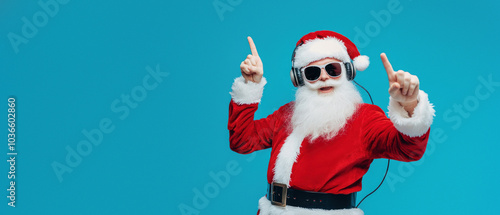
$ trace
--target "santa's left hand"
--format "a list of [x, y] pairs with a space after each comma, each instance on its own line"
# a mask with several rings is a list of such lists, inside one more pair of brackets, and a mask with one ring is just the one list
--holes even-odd
[[419, 81], [418, 77], [402, 70], [394, 71], [385, 53], [381, 53], [381, 59], [382, 61], [388, 76], [389, 82], [389, 93], [392, 98], [397, 101], [403, 106], [412, 106], [416, 105], [419, 92]]

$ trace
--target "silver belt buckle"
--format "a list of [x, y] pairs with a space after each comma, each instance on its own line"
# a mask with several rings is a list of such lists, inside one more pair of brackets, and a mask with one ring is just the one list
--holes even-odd
[[[288, 185], [284, 184], [273, 182], [271, 185], [271, 201], [272, 205], [274, 205], [284, 207], [286, 206], [287, 194], [287, 186]], [[275, 197], [275, 191], [274, 187], [279, 187], [281, 188], [281, 192], [280, 192], [276, 195], [281, 196], [281, 201], [276, 201], [274, 197]]]

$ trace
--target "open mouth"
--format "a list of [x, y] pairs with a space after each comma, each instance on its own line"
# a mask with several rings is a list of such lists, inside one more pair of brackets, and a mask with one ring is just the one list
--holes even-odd
[[323, 87], [319, 88], [319, 92], [322, 93], [327, 93], [333, 91], [334, 87], [330, 86], [326, 87]]

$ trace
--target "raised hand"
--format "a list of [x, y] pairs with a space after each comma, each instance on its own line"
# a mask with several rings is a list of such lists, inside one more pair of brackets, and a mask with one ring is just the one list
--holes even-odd
[[419, 81], [418, 77], [402, 70], [394, 71], [385, 53], [381, 53], [381, 59], [385, 68], [389, 81], [389, 93], [391, 97], [395, 100], [399, 102], [404, 106], [411, 103], [416, 103], [419, 91]]
[[241, 73], [243, 77], [244, 77], [246, 81], [251, 81], [255, 83], [259, 83], [261, 81], [263, 74], [263, 65], [261, 60], [259, 56], [255, 45], [251, 37], [247, 37], [248, 40], [252, 54], [249, 54], [245, 60], [240, 64]]

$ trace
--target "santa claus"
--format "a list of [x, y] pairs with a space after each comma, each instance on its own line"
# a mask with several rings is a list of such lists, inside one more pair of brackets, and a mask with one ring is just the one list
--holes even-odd
[[419, 81], [416, 76], [404, 71], [394, 71], [385, 54], [380, 55], [389, 80], [389, 91], [390, 97], [388, 118], [380, 107], [364, 103], [352, 81], [357, 71], [361, 71], [367, 68], [369, 64], [368, 57], [360, 55], [356, 47], [348, 38], [331, 31], [317, 31], [305, 35], [297, 43], [292, 62], [291, 80], [298, 88], [296, 92], [296, 100], [284, 105], [266, 118], [253, 120], [262, 96], [266, 80], [263, 76], [263, 65], [253, 40], [248, 36], [251, 52], [240, 65], [242, 77], [236, 78], [232, 87], [228, 127], [230, 134], [230, 148], [236, 152], [245, 154], [264, 149], [271, 148], [271, 155], [268, 168], [267, 179], [269, 184], [267, 194], [259, 200], [259, 215], [286, 214], [362, 215], [363, 211], [356, 207], [356, 192], [360, 191], [362, 178], [375, 158], [385, 158], [408, 162], [418, 160], [424, 155], [435, 110], [429, 101], [426, 93], [419, 89]]

